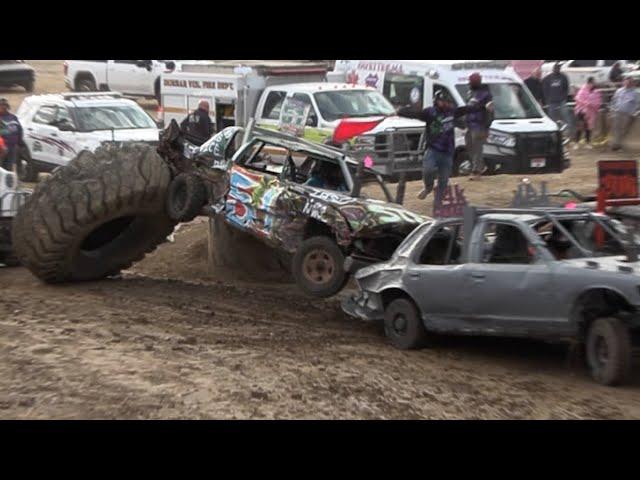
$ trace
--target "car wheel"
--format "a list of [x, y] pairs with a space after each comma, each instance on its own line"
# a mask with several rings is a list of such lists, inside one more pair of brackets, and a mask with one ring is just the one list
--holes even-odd
[[333, 239], [325, 236], [314, 236], [301, 243], [293, 258], [292, 265], [292, 272], [298, 286], [306, 293], [312, 296], [322, 298], [331, 296], [339, 292], [344, 286], [347, 275], [343, 268], [344, 262], [344, 255]]
[[598, 382], [604, 385], [617, 385], [623, 383], [630, 371], [632, 356], [631, 336], [628, 328], [617, 318], [608, 317], [596, 319], [591, 325], [587, 333], [586, 346], [587, 361], [592, 377]]
[[95, 82], [92, 78], [84, 77], [76, 81], [76, 91], [83, 92], [93, 92], [97, 90]]
[[417, 349], [425, 346], [427, 339], [427, 333], [416, 307], [412, 301], [406, 298], [399, 298], [394, 300], [386, 307], [384, 315], [384, 327], [385, 333], [394, 347], [403, 350]]
[[189, 222], [199, 215], [207, 199], [207, 193], [206, 188], [202, 180], [194, 175], [182, 173], [174, 178], [169, 186], [166, 204], [168, 216], [174, 221], [183, 222]]
[[38, 169], [34, 165], [29, 151], [26, 145], [22, 144], [19, 148], [18, 152], [17, 165], [17, 171], [19, 179], [23, 182], [32, 183], [37, 182], [38, 178]]

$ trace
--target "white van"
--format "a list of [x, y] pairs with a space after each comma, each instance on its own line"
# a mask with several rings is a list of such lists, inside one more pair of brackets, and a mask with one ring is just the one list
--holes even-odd
[[[334, 71], [328, 74], [329, 81], [343, 81], [376, 88], [397, 107], [416, 104], [423, 108], [432, 104], [433, 95], [439, 90], [446, 91], [458, 106], [465, 104], [468, 91], [468, 76], [474, 72], [479, 72], [494, 97], [495, 117], [484, 152], [487, 165], [492, 170], [507, 173], [561, 172], [570, 165], [564, 146], [564, 137], [559, 126], [547, 116], [510, 65], [512, 61], [422, 60], [337, 60]], [[456, 128], [456, 155], [453, 175], [466, 173], [470, 166], [465, 153], [464, 131]]]

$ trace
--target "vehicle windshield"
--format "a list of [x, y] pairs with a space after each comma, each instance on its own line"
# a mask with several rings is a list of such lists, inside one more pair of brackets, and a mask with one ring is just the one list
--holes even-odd
[[157, 126], [146, 112], [136, 105], [110, 105], [108, 106], [95, 106], [79, 107], [75, 109], [75, 114], [80, 131], [139, 129], [157, 128]]
[[395, 114], [394, 108], [384, 96], [378, 92], [373, 90], [338, 90], [334, 91], [319, 92], [314, 94], [321, 116], [327, 121], [331, 122], [342, 118], [346, 118], [376, 116], [382, 115], [386, 116]]
[[[495, 114], [494, 118], [498, 120], [505, 119], [513, 119], [542, 118], [542, 114], [536, 102], [528, 92], [519, 83], [488, 83], [487, 85], [493, 97], [493, 101], [495, 109]], [[455, 86], [463, 99], [467, 100], [469, 89], [468, 84], [459, 84]]]

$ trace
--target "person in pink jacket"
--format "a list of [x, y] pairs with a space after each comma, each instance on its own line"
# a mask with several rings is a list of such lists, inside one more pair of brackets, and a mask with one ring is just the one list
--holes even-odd
[[595, 126], [599, 109], [602, 101], [600, 92], [595, 87], [595, 81], [593, 77], [589, 77], [586, 84], [581, 88], [575, 97], [575, 107], [576, 125], [575, 142], [574, 149], [578, 149], [583, 130], [585, 133], [585, 139], [587, 144], [587, 148], [593, 148], [591, 144], [591, 132]]

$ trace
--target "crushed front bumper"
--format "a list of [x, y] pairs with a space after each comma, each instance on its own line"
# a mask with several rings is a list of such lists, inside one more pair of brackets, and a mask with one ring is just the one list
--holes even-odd
[[382, 320], [384, 316], [384, 308], [380, 296], [377, 294], [366, 292], [359, 292], [358, 294], [352, 295], [344, 300], [342, 303], [342, 308], [345, 313], [353, 317], [368, 321]]

